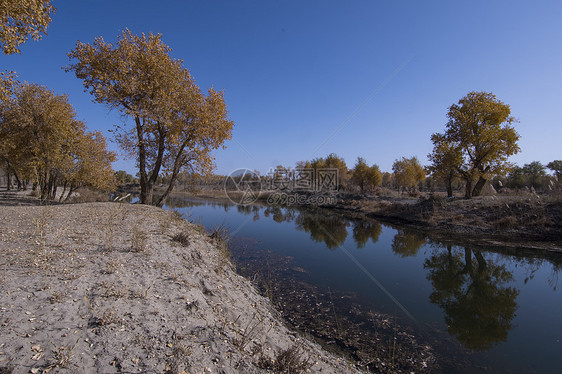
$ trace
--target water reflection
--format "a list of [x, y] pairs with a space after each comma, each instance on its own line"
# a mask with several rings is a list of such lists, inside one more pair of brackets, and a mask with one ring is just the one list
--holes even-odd
[[277, 206], [273, 206], [269, 205], [264, 208], [264, 216], [269, 217], [271, 216], [274, 221], [278, 223], [287, 222], [292, 222], [295, 218], [297, 213], [295, 209], [283, 208]]
[[301, 211], [298, 215], [295, 221], [297, 230], [303, 230], [310, 234], [311, 239], [317, 242], [322, 242], [330, 249], [334, 250], [344, 243], [348, 234], [347, 227], [349, 226], [349, 222], [339, 217], [332, 215], [328, 215], [315, 211], [313, 212]]
[[185, 197], [175, 196], [167, 197], [166, 204], [167, 209], [173, 209], [190, 208], [211, 205], [214, 207], [220, 207], [226, 212], [233, 208], [233, 204], [227, 202], [215, 201], [210, 202], [205, 200], [195, 199], [190, 199]]
[[254, 205], [236, 205], [237, 211], [242, 214], [245, 215], [253, 215], [253, 220], [254, 222], [259, 220], [260, 219], [260, 215], [259, 214], [261, 209], [260, 206]]
[[392, 244], [392, 248], [393, 252], [403, 258], [411, 256], [416, 256], [419, 250], [426, 242], [426, 237], [415, 232], [411, 230], [398, 229], [396, 234], [393, 239]]
[[379, 222], [373, 221], [369, 222], [365, 221], [356, 221], [353, 225], [353, 237], [355, 241], [358, 248], [363, 248], [370, 238], [374, 245], [379, 239], [379, 237], [382, 232], [382, 226]]
[[448, 331], [467, 347], [474, 350], [486, 350], [499, 343], [507, 340], [508, 332], [512, 327], [511, 321], [514, 317], [517, 306], [516, 299], [520, 291], [507, 285], [513, 278], [513, 273], [507, 269], [504, 264], [498, 264], [485, 259], [481, 251], [464, 247], [464, 251], [454, 249], [449, 245], [445, 251], [439, 250], [425, 261], [424, 268], [428, 270], [427, 278], [431, 281], [434, 289], [430, 296], [430, 301], [442, 308], [445, 313], [445, 321], [448, 327]]

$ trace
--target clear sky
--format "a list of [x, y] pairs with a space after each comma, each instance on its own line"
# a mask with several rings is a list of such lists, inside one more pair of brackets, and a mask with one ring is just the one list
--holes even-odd
[[[204, 91], [211, 86], [224, 91], [231, 118], [235, 123], [232, 140], [227, 143], [227, 149], [216, 152], [217, 172], [224, 175], [237, 168], [257, 169], [263, 172], [279, 164], [293, 166], [296, 162], [337, 152], [351, 168], [359, 155], [389, 172], [395, 158], [417, 156], [424, 165], [432, 148], [430, 134], [444, 130], [448, 107], [470, 91], [491, 91], [501, 100], [511, 105], [512, 113], [520, 122], [516, 127], [521, 136], [521, 153], [511, 159], [521, 165], [536, 160], [545, 164], [555, 159], [562, 159], [562, 5], [561, 1], [347, 0], [289, 0], [114, 1], [54, 0], [57, 11], [43, 41], [24, 43], [21, 55], [0, 56], [0, 69], [16, 70], [20, 79], [48, 86], [58, 94], [65, 94], [90, 129], [104, 132], [123, 122], [118, 113], [94, 102], [73, 73], [65, 73], [62, 67], [69, 63], [66, 55], [78, 40], [90, 43], [99, 35], [113, 43], [122, 29], [128, 28], [135, 33], [163, 33], [163, 41], [173, 49], [171, 56], [182, 59]], [[134, 160], [119, 160], [113, 167], [135, 173]]]

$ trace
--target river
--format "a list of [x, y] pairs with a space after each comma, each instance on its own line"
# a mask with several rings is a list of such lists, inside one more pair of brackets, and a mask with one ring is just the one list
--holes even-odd
[[396, 370], [443, 372], [545, 373], [559, 371], [562, 354], [562, 298], [557, 286], [562, 257], [521, 250], [509, 253], [501, 248], [484, 248], [459, 242], [446, 244], [430, 240], [424, 233], [371, 220], [351, 220], [325, 210], [274, 207], [265, 205], [242, 206], [188, 198], [172, 198], [166, 207], [177, 210], [187, 219], [202, 224], [209, 230], [223, 225], [230, 233], [233, 259], [239, 271], [254, 282], [292, 325], [331, 349], [363, 362], [368, 369], [392, 372]]

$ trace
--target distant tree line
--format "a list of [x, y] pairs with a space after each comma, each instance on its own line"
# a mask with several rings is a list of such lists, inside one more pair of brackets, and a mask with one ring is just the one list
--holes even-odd
[[[560, 176], [562, 172], [562, 161], [554, 160], [545, 166], [537, 161], [526, 164], [521, 167], [509, 162], [508, 158], [520, 151], [518, 141], [520, 137], [514, 127], [516, 120], [511, 115], [510, 106], [497, 99], [494, 94], [486, 92], [470, 92], [456, 103], [450, 106], [447, 114], [448, 120], [444, 133], [435, 133], [431, 137], [434, 147], [432, 153], [428, 154], [429, 165], [423, 167], [416, 157], [396, 159], [392, 167], [392, 172], [382, 172], [376, 164], [370, 165], [360, 156], [352, 169], [348, 169], [344, 159], [333, 153], [325, 157], [297, 163], [296, 169], [313, 168], [338, 168], [340, 179], [338, 189], [342, 191], [366, 193], [376, 192], [381, 187], [415, 194], [420, 190], [433, 191], [437, 189], [445, 189], [449, 197], [453, 197], [455, 191], [464, 188], [464, 197], [469, 198], [481, 195], [486, 185], [491, 185], [497, 189], [505, 188], [543, 192], [560, 189]], [[290, 169], [279, 165], [276, 170]], [[545, 169], [550, 169], [553, 175], [548, 175]]]
[[[407, 158], [405, 157], [395, 160], [392, 172], [382, 172], [377, 164], [369, 165], [364, 157], [358, 157], [353, 168], [349, 168], [343, 158], [332, 152], [325, 157], [320, 157], [307, 161], [301, 161], [297, 162], [294, 168], [279, 165], [271, 172], [274, 177], [276, 173], [288, 174], [292, 171], [297, 173], [301, 170], [307, 170], [336, 169], [338, 172], [338, 183], [337, 190], [341, 191], [361, 193], [374, 193], [380, 190], [381, 187], [414, 193], [420, 189], [426, 188], [422, 183], [425, 179], [427, 173], [416, 157]], [[260, 178], [266, 179], [272, 177], [267, 175]], [[256, 172], [252, 174], [256, 176], [260, 174]]]

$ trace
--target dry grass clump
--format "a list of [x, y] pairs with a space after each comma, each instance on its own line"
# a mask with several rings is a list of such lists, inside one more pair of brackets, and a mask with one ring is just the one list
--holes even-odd
[[299, 347], [295, 345], [279, 352], [273, 359], [268, 358], [262, 355], [258, 361], [257, 366], [263, 369], [270, 370], [276, 373], [296, 374], [301, 373], [308, 372], [313, 365], [310, 361], [309, 357], [303, 359], [303, 353]]
[[179, 243], [183, 246], [185, 247], [189, 246], [190, 241], [189, 240], [189, 234], [183, 232], [179, 232], [181, 233], [178, 233], [172, 237], [172, 240]]
[[60, 368], [66, 368], [70, 363], [72, 359], [72, 356], [74, 349], [78, 343], [78, 339], [75, 344], [71, 347], [61, 345], [57, 347], [54, 343], [52, 343], [54, 348], [52, 351], [54, 360], [48, 366], [43, 372], [47, 372], [52, 369], [59, 367]]
[[500, 229], [511, 229], [516, 227], [518, 223], [518, 218], [512, 215], [511, 215], [509, 216], [505, 216], [500, 218], [493, 222], [494, 226]]
[[112, 324], [119, 323], [120, 320], [116, 311], [113, 307], [105, 309], [101, 314], [92, 304], [89, 300], [85, 294], [84, 298], [87, 303], [89, 308], [94, 314], [89, 323], [90, 327], [105, 326]]
[[75, 195], [71, 196], [70, 201], [72, 203], [77, 203], [100, 202], [106, 202], [111, 200], [109, 194], [98, 191], [94, 191], [86, 188], [80, 188]]
[[147, 245], [146, 247], [147, 239], [147, 234], [140, 228], [138, 224], [136, 224], [133, 228], [131, 234], [131, 249], [136, 252], [146, 252], [147, 250]]
[[165, 373], [168, 374], [185, 373], [185, 368], [189, 368], [189, 361], [188, 357], [192, 354], [192, 347], [180, 342], [173, 343], [172, 352], [169, 356], [170, 357], [166, 365], [165, 369]]
[[229, 246], [230, 239], [227, 227], [223, 225], [221, 225], [214, 228], [209, 237], [213, 240], [218, 251], [219, 257], [219, 262], [218, 266], [216, 270], [219, 271], [224, 268], [225, 265], [232, 263], [232, 258]]
[[122, 265], [121, 260], [115, 257], [110, 257], [107, 262], [104, 271], [103, 269], [103, 273], [108, 274], [112, 274], [116, 272]]
[[124, 288], [111, 283], [107, 281], [103, 281], [100, 286], [103, 290], [102, 297], [109, 298], [113, 297], [114, 298], [122, 298], [127, 294], [128, 290], [126, 287]]
[[54, 291], [53, 291], [49, 299], [51, 303], [55, 304], [56, 303], [61, 303], [64, 299], [66, 295], [63, 292], [56, 290]]

